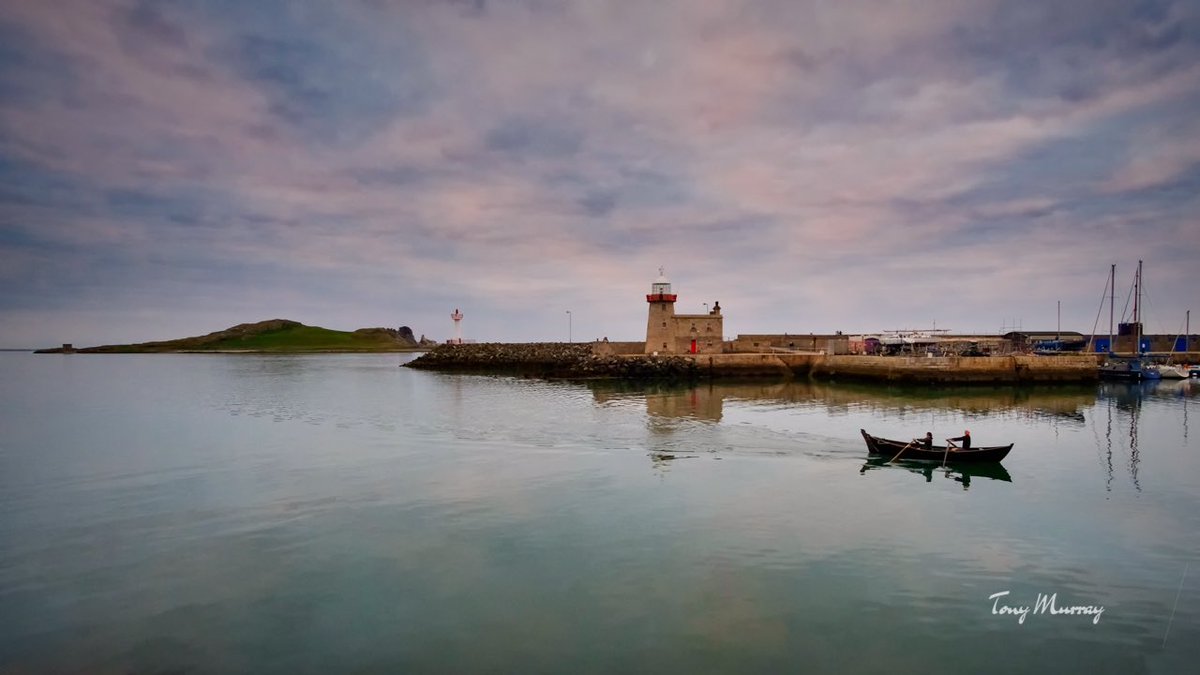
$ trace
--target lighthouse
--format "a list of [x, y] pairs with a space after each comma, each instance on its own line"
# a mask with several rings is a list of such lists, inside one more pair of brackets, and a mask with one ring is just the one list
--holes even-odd
[[711, 311], [707, 307], [704, 314], [676, 313], [675, 305], [677, 298], [662, 268], [659, 268], [659, 277], [654, 281], [646, 298], [649, 308], [644, 354], [714, 354], [723, 352], [723, 318], [719, 302], [714, 302]]
[[464, 315], [456, 308], [450, 316], [454, 323], [454, 329], [455, 337], [447, 342], [450, 344], [463, 344], [463, 341], [461, 331], [461, 322], [464, 317]]
[[675, 304], [677, 296], [671, 292], [671, 282], [666, 278], [663, 268], [659, 267], [659, 277], [651, 285], [651, 291], [646, 297], [649, 306], [645, 348], [644, 353], [673, 353], [676, 347], [675, 328]]

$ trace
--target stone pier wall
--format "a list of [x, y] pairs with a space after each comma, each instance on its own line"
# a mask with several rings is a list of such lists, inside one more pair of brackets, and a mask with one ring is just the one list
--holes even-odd
[[1098, 379], [1098, 359], [1092, 355], [1048, 356], [1021, 355], [988, 357], [923, 357], [871, 356], [826, 356], [812, 362], [811, 377], [822, 379], [840, 378], [902, 382], [982, 383], [1084, 382]]

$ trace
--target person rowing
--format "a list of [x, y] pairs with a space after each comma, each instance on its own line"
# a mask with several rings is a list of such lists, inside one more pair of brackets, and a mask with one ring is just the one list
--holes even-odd
[[[960, 449], [963, 450], [970, 450], [971, 442], [971, 438], [969, 430], [965, 430], [963, 436], [945, 439], [956, 450]], [[952, 445], [956, 442], [961, 442], [961, 447]]]
[[912, 444], [916, 445], [926, 450], [931, 450], [933, 443], [932, 431], [927, 431], [926, 436], [919, 438], [913, 438]]

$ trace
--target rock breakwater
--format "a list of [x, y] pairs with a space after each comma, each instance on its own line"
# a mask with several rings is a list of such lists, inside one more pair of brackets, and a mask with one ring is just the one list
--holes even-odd
[[568, 379], [596, 379], [613, 378], [637, 380], [690, 380], [698, 376], [695, 360], [680, 356], [596, 355], [590, 343], [480, 343], [478, 344], [440, 345], [404, 365], [413, 368], [446, 371], [509, 374]]

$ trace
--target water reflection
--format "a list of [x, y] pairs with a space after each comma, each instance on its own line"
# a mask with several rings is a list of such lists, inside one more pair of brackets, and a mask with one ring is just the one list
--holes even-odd
[[1101, 421], [1093, 425], [1103, 424], [1103, 441], [1099, 440], [1099, 429], [1095, 429], [1098, 447], [1101, 448], [1103, 465], [1106, 473], [1106, 489], [1111, 491], [1114, 478], [1114, 451], [1127, 453], [1128, 457], [1126, 464], [1135, 491], [1141, 492], [1142, 488], [1139, 476], [1141, 457], [1140, 436], [1142, 411], [1148, 402], [1170, 402], [1181, 407], [1182, 435], [1185, 446], [1188, 438], [1188, 411], [1190, 400], [1200, 394], [1200, 382], [1190, 380], [1172, 381], [1167, 380], [1136, 383], [1104, 382], [1098, 388], [1096, 409]]
[[701, 453], [710, 454], [730, 447], [721, 443], [720, 434], [715, 430], [723, 416], [723, 397], [719, 388], [710, 382], [696, 386], [677, 386], [662, 384], [637, 385], [629, 383], [605, 382], [591, 384], [590, 389], [596, 403], [611, 405], [629, 404], [644, 405], [646, 411], [647, 451], [653, 469], [660, 474], [665, 474], [673, 463], [686, 459], [698, 459]]
[[[1100, 466], [1099, 481], [1109, 493], [1118, 477], [1126, 475], [1135, 493], [1143, 493], [1142, 460], [1147, 439], [1160, 439], [1165, 429], [1143, 429], [1143, 409], [1152, 406], [1157, 412], [1174, 408], [1174, 422], [1183, 421], [1182, 439], [1187, 445], [1190, 400], [1200, 393], [1200, 381], [1165, 381], [1136, 384], [1104, 383], [1098, 385], [1025, 387], [946, 387], [886, 386], [847, 383], [723, 381], [692, 386], [603, 382], [588, 383], [587, 388], [596, 404], [641, 410], [641, 437], [631, 444], [644, 446], [656, 471], [664, 471], [679, 458], [737, 455], [781, 455], [802, 454], [814, 459], [847, 459], [864, 451], [848, 417], [912, 428], [912, 434], [969, 420], [981, 433], [1017, 441], [1027, 452], [1042, 452], [1067, 440], [1059, 431], [1094, 435], [1094, 452]], [[1013, 482], [1006, 470], [955, 469], [943, 474], [967, 486], [980, 477]], [[930, 468], [917, 466], [904, 468], [921, 473], [932, 483]], [[1034, 429], [1048, 426], [1053, 430], [1053, 441]], [[863, 472], [884, 468], [867, 463]]]
[[[1037, 421], [1085, 428], [1085, 411], [1096, 406], [1096, 387], [962, 387], [940, 388], [804, 382], [755, 382], [707, 382], [692, 386], [656, 383], [592, 382], [585, 385], [598, 406], [645, 410], [641, 418], [642, 437], [634, 443], [643, 445], [656, 471], [666, 471], [670, 463], [682, 458], [719, 456], [728, 453], [743, 455], [803, 455], [819, 459], [847, 459], [864, 453], [859, 436], [852, 431], [862, 425], [845, 420], [849, 416], [906, 420], [920, 418], [913, 426], [939, 428], [958, 418], [994, 418], [992, 434], [999, 433], [1010, 421]], [[967, 486], [978, 471], [953, 471], [949, 476]]]
[[722, 418], [723, 402], [728, 393], [724, 385], [709, 383], [694, 386], [663, 384], [643, 384], [605, 381], [588, 383], [595, 402], [604, 404], [645, 398], [646, 409], [652, 423], [684, 418], [708, 422], [720, 422]]
[[930, 462], [901, 460], [890, 462], [881, 458], [871, 458], [857, 471], [865, 476], [870, 472], [883, 471], [905, 471], [918, 474], [925, 477], [925, 483], [932, 483], [936, 474], [962, 484], [964, 490], [971, 488], [971, 478], [983, 478], [991, 480], [1000, 480], [1005, 483], [1013, 483], [1013, 478], [1002, 464], [962, 465], [953, 465], [941, 466]]
[[965, 491], [969, 488], [973, 477], [1012, 483], [1012, 479], [1007, 470], [999, 463], [974, 465], [964, 464], [943, 466], [928, 462], [901, 460], [890, 462], [883, 458], [870, 458], [860, 468], [860, 474], [866, 475], [870, 472], [891, 470], [904, 471], [922, 475], [926, 482], [932, 482], [935, 473], [960, 483]]
[[1188, 403], [1198, 392], [1196, 384], [1189, 380], [1177, 381], [1153, 381], [1137, 383], [1104, 382], [1098, 389], [1098, 407], [1103, 406], [1105, 427], [1104, 426], [1103, 460], [1106, 473], [1106, 489], [1111, 491], [1114, 478], [1114, 449], [1128, 451], [1127, 466], [1134, 489], [1140, 493], [1142, 489], [1138, 474], [1141, 458], [1139, 443], [1140, 419], [1145, 401], [1155, 399], [1177, 399], [1182, 408], [1183, 436], [1185, 443], [1188, 437]]
[[1172, 401], [1184, 406], [1191, 398], [1200, 397], [1200, 379], [1190, 379], [1186, 380], [1156, 380], [1141, 382], [1101, 382], [1097, 390], [1097, 399], [1105, 401], [1112, 401], [1122, 408], [1128, 410], [1139, 405], [1143, 400], [1157, 400]]
[[809, 384], [801, 390], [812, 400], [821, 401], [828, 410], [862, 408], [884, 413], [956, 410], [971, 416], [1010, 415], [1032, 419], [1046, 419], [1073, 426], [1085, 424], [1084, 411], [1094, 404], [1097, 394], [1092, 386], [1017, 387], [949, 387], [879, 386], [875, 384]]
[[653, 469], [661, 475], [665, 474], [674, 465], [680, 460], [698, 459], [702, 456], [694, 454], [679, 454], [657, 451], [653, 451], [648, 454]]
[[1097, 399], [1097, 389], [1092, 385], [1028, 387], [950, 387], [886, 386], [856, 383], [823, 383], [804, 381], [778, 382], [711, 382], [693, 386], [679, 385], [605, 382], [588, 383], [595, 401], [602, 404], [644, 397], [648, 415], [659, 418], [685, 418], [718, 422], [722, 419], [723, 407], [726, 401], [746, 401], [768, 404], [797, 404], [801, 406], [823, 408], [829, 412], [870, 411], [891, 412], [921, 410], [957, 410], [974, 415], [1005, 414], [1050, 418], [1080, 425], [1085, 423], [1084, 411], [1094, 405]]

